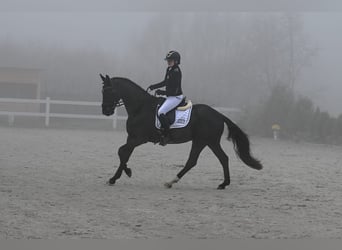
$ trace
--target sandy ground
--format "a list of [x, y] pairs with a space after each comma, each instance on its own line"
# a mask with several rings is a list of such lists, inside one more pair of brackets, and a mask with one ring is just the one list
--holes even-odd
[[223, 138], [222, 143], [225, 150], [230, 156], [231, 185], [222, 191], [216, 190], [217, 185], [221, 183], [223, 176], [222, 168], [210, 149], [205, 149], [201, 155], [198, 165], [171, 189], [165, 189], [163, 183], [173, 179], [187, 158], [190, 148], [190, 143], [165, 147], [149, 144], [137, 148], [129, 162], [133, 172], [132, 179], [124, 176], [113, 187], [105, 184], [114, 172], [113, 166], [118, 166], [117, 148], [126, 141], [124, 132], [39, 129], [0, 128], [0, 239], [17, 239], [40, 238], [47, 239], [80, 238], [229, 238], [342, 238], [342, 147], [296, 143], [256, 138], [251, 138], [254, 155], [262, 160], [265, 168], [261, 171], [250, 169], [237, 159], [230, 143]]

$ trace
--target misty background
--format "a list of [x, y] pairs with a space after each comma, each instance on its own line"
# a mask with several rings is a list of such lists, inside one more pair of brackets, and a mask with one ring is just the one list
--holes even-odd
[[[167, 51], [173, 49], [179, 50], [182, 56], [183, 82], [185, 93], [189, 98], [212, 105], [237, 107], [258, 100], [271, 86], [280, 82], [295, 81], [294, 87], [301, 93], [312, 98], [315, 104], [335, 115], [342, 113], [341, 97], [342, 89], [340, 82], [342, 75], [340, 68], [342, 64], [342, 13], [302, 13], [296, 14], [274, 13], [193, 13], [187, 12], [177, 13], [135, 12], [6, 12], [0, 14], [0, 67], [19, 67], [38, 68], [43, 70], [43, 86], [42, 94], [54, 98], [82, 100], [99, 100], [98, 73], [107, 73], [113, 76], [126, 76], [144, 87], [162, 80], [166, 65], [163, 59]], [[291, 52], [294, 58], [291, 66]], [[295, 68], [291, 77], [291, 67]]]
[[341, 99], [342, 87], [341, 81], [342, 77], [342, 12], [314, 12], [292, 13], [270, 12], [49, 12], [2, 12], [0, 16], [0, 67], [11, 67], [40, 69], [42, 80], [41, 98], [48, 96], [54, 99], [86, 101], [101, 101], [101, 82], [98, 73], [127, 77], [145, 88], [162, 80], [165, 73], [166, 64], [163, 59], [168, 51], [175, 49], [182, 54], [183, 88], [185, 95], [195, 103], [204, 103], [214, 106], [236, 108], [245, 110], [261, 103], [269, 97], [276, 86], [285, 86], [297, 95], [312, 100], [312, 110], [319, 107], [320, 111], [326, 111], [331, 117], [336, 118], [342, 113], [342, 103]]

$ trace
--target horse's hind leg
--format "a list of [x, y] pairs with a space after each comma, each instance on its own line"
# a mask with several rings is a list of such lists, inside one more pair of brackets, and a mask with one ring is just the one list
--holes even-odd
[[224, 182], [219, 185], [218, 188], [219, 189], [223, 189], [230, 184], [229, 164], [229, 158], [223, 150], [219, 142], [212, 144], [209, 145], [209, 147], [213, 152], [219, 160], [223, 168], [224, 174]]
[[178, 173], [176, 178], [170, 182], [165, 183], [165, 187], [170, 188], [171, 188], [173, 184], [177, 182], [193, 167], [197, 164], [197, 161], [200, 154], [206, 145], [204, 143], [194, 142], [193, 141], [191, 151], [188, 159], [183, 169]]

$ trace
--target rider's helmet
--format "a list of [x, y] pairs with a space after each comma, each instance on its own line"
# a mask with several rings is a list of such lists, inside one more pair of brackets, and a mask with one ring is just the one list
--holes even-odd
[[180, 64], [181, 57], [179, 53], [176, 51], [172, 51], [174, 50], [170, 51], [169, 51], [166, 56], [165, 59], [166, 60], [173, 60], [177, 63], [175, 64]]

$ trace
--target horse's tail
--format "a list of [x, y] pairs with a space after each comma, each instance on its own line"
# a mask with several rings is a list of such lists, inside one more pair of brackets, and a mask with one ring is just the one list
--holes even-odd
[[227, 117], [221, 114], [227, 126], [229, 131], [227, 139], [232, 141], [234, 145], [234, 149], [239, 158], [247, 165], [252, 168], [257, 170], [261, 170], [263, 167], [259, 160], [255, 159], [251, 154], [250, 149], [250, 143], [248, 137], [248, 135], [244, 132], [233, 122]]

